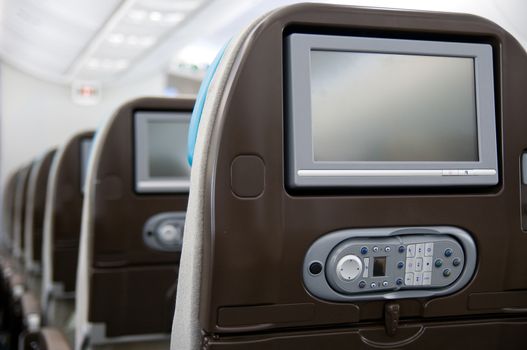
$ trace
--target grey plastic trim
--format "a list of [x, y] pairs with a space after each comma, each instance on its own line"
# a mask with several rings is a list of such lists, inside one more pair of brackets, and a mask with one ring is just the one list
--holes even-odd
[[[490, 44], [394, 39], [293, 33], [286, 37], [285, 97], [288, 102], [286, 140], [288, 148], [288, 185], [294, 188], [309, 187], [398, 187], [427, 186], [473, 186], [496, 185], [499, 181], [497, 158], [496, 125], [492, 48]], [[476, 92], [476, 108], [478, 131], [479, 161], [471, 162], [368, 162], [331, 161], [317, 162], [313, 160], [310, 66], [310, 54], [311, 50], [350, 51], [459, 57], [474, 58]], [[415, 171], [402, 175], [388, 176], [389, 171]], [[462, 170], [464, 176], [452, 176], [448, 170]], [[359, 174], [366, 171], [381, 171], [385, 176], [372, 175], [367, 172]], [[341, 171], [360, 171], [349, 175]], [[431, 170], [435, 172], [421, 174]]]
[[[185, 111], [165, 112], [153, 111], [136, 111], [134, 114], [134, 132], [135, 138], [134, 142], [135, 158], [135, 190], [139, 193], [189, 193], [190, 181], [189, 177], [179, 177], [159, 179], [152, 179], [149, 174], [148, 159], [148, 133], [147, 124], [151, 121], [173, 121], [186, 123], [190, 123], [191, 112]], [[186, 149], [174, 150], [175, 151], [186, 153]]]
[[85, 191], [85, 183], [89, 159], [94, 139], [93, 136], [89, 138], [84, 138], [80, 140], [80, 154], [81, 166], [80, 173], [81, 177], [80, 181], [81, 191], [83, 194]]
[[[365, 300], [388, 300], [408, 298], [430, 298], [454, 293], [468, 284], [472, 278], [476, 268], [477, 254], [476, 244], [469, 233], [459, 228], [450, 226], [426, 226], [424, 227], [402, 227], [359, 229], [348, 229], [336, 231], [323, 236], [314, 242], [308, 250], [303, 263], [303, 279], [306, 289], [314, 296], [324, 300], [346, 302]], [[423, 289], [415, 290], [404, 290], [373, 292], [365, 294], [347, 295], [336, 292], [329, 284], [324, 273], [314, 276], [309, 271], [309, 264], [314, 261], [323, 262], [323, 270], [325, 270], [328, 257], [334, 248], [342, 242], [351, 238], [376, 238], [402, 236], [405, 235], [448, 235], [454, 237], [462, 246], [465, 256], [465, 264], [464, 269], [458, 279], [452, 284], [446, 287], [432, 290]]]
[[[152, 216], [148, 219], [143, 227], [143, 240], [147, 246], [155, 250], [175, 252], [181, 252], [182, 247], [184, 226], [186, 214], [185, 212], [163, 212]], [[174, 244], [165, 244], [158, 236], [157, 231], [162, 224], [172, 224], [181, 228], [181, 239]]]
[[522, 154], [521, 162], [522, 176], [522, 183], [523, 185], [527, 185], [527, 152], [526, 152]]

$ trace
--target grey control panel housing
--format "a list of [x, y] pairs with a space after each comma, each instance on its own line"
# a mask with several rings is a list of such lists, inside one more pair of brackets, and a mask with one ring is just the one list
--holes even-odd
[[343, 301], [393, 299], [440, 296], [452, 293], [464, 287], [471, 279], [475, 271], [477, 254], [475, 243], [469, 233], [459, 228], [447, 226], [434, 226], [430, 227], [407, 227], [339, 230], [323, 236], [313, 243], [306, 254], [303, 265], [303, 279], [307, 290], [313, 295], [321, 299], [332, 301]]
[[146, 245], [153, 249], [158, 250], [165, 251], [180, 252], [182, 248], [183, 236], [185, 220], [185, 212], [163, 212], [150, 217], [146, 222], [143, 228], [143, 239]]

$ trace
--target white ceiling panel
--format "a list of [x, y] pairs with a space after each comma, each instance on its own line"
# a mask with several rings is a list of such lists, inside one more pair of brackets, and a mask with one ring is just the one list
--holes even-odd
[[35, 75], [52, 80], [63, 81], [67, 71], [87, 44], [112, 14], [116, 7], [120, 4], [121, 0], [93, 0], [89, 1], [75, 0], [62, 1], [58, 0], [0, 0], [0, 55], [2, 59]]
[[[0, 59], [38, 77], [58, 82], [69, 83], [73, 80], [96, 80], [109, 84], [125, 84], [163, 70], [173, 74], [192, 75], [199, 80], [221, 46], [255, 18], [272, 9], [301, 1], [295, 0], [0, 0]], [[522, 0], [321, 0], [319, 2], [381, 7], [473, 13], [493, 20], [515, 35], [522, 44], [527, 48], [527, 2]]]

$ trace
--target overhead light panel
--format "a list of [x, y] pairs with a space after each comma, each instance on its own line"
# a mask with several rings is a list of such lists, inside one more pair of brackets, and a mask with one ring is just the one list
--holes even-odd
[[128, 17], [131, 20], [135, 22], [139, 22], [143, 21], [147, 18], [148, 14], [147, 11], [135, 9], [134, 9], [129, 12]]
[[163, 18], [163, 16], [161, 12], [155, 11], [153, 11], [149, 13], [149, 19], [152, 21], [157, 22], [162, 20]]
[[97, 79], [108, 79], [110, 75], [120, 73], [129, 68], [131, 64], [147, 54], [147, 50], [162, 41], [175, 28], [189, 16], [199, 7], [204, 5], [205, 0], [157, 0], [153, 1], [131, 0], [125, 0], [120, 7], [107, 23], [83, 54], [72, 69], [72, 76], [82, 78], [84, 74], [91, 78], [97, 71], [102, 76]]

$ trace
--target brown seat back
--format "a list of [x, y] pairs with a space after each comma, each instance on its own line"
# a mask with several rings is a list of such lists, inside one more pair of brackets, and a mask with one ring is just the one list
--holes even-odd
[[[259, 19], [228, 47], [209, 88], [197, 140], [184, 240], [172, 341], [173, 349], [254, 349], [395, 348], [443, 348], [447, 338], [453, 349], [471, 345], [455, 338], [469, 333], [480, 346], [496, 349], [505, 343], [520, 349], [525, 340], [525, 311], [527, 307], [527, 265], [523, 256], [527, 243], [522, 221], [526, 216], [526, 185], [521, 182], [521, 157], [527, 148], [527, 138], [522, 130], [527, 130], [527, 55], [519, 43], [503, 29], [482, 18], [459, 14], [401, 11], [308, 4], [302, 4], [281, 9]], [[287, 36], [293, 33], [469, 43], [486, 43], [493, 49], [493, 63], [487, 72], [493, 75], [495, 83], [496, 126], [499, 183], [490, 186], [397, 188], [292, 188], [288, 180], [292, 138], [291, 126], [287, 117], [290, 110], [286, 46]], [[463, 229], [477, 244], [477, 261], [473, 254], [475, 273], [469, 275], [463, 288], [439, 297], [432, 294], [411, 297], [398, 295], [387, 301], [382, 294], [368, 300], [353, 299], [332, 289], [334, 299], [317, 295], [308, 289], [304, 276], [330, 274], [331, 259], [319, 261], [320, 266], [310, 271], [305, 259], [314, 242], [340, 230], [368, 229], [361, 237], [370, 238], [388, 228], [419, 228], [420, 232], [432, 232], [422, 228], [443, 225]], [[343, 233], [332, 247], [350, 238]], [[509, 312], [518, 312], [518, 317], [511, 321]], [[397, 327], [398, 318], [405, 319], [404, 326]], [[308, 111], [311, 101], [306, 98], [304, 106]]]

